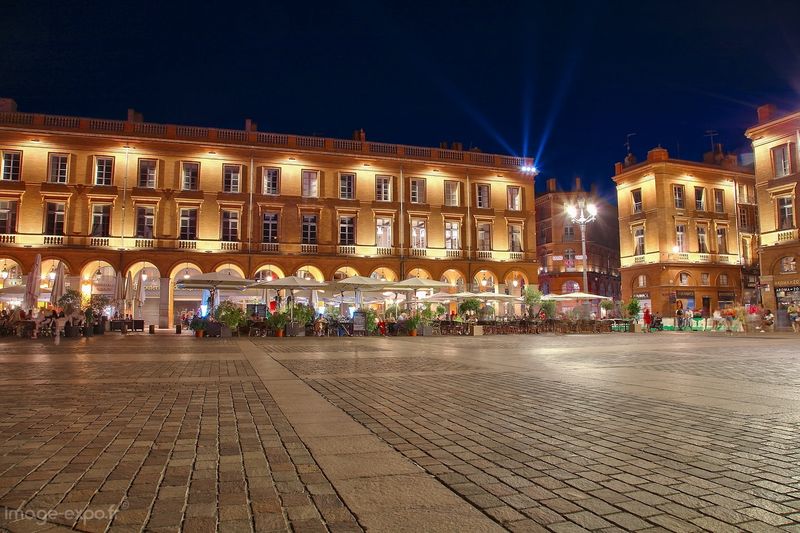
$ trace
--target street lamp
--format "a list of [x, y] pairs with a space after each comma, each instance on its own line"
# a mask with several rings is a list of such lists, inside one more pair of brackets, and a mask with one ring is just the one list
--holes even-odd
[[585, 198], [579, 198], [576, 205], [570, 205], [566, 206], [567, 213], [573, 224], [578, 224], [581, 229], [581, 235], [583, 262], [583, 290], [588, 293], [588, 259], [586, 247], [586, 225], [596, 220], [598, 212], [597, 206], [592, 203], [587, 204]]

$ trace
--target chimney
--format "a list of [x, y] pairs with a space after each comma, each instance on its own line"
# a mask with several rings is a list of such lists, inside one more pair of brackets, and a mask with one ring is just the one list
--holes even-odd
[[10, 98], [0, 98], [0, 112], [7, 113], [17, 113], [17, 104], [15, 100]]
[[771, 104], [768, 104], [757, 107], [758, 122], [761, 123], [767, 122], [771, 120], [776, 117], [777, 111], [775, 105]]
[[624, 160], [624, 167], [629, 167], [634, 165], [638, 162], [636, 158], [633, 154], [629, 152], [626, 156]]
[[142, 113], [135, 111], [135, 109], [129, 107], [127, 114], [127, 122], [142, 123], [143, 121], [143, 117]]
[[583, 191], [582, 182], [581, 178], [576, 176], [575, 179], [575, 184], [574, 189], [576, 192]]
[[549, 178], [546, 183], [547, 191], [548, 193], [555, 192], [556, 192], [556, 179], [554, 178]]
[[618, 175], [622, 173], [623, 171], [623, 163], [620, 162], [616, 162], [614, 166], [614, 169], [615, 175]]
[[353, 135], [353, 137], [352, 137], [354, 141], [365, 142], [366, 140], [366, 136], [365, 132], [363, 128], [362, 128], [358, 130], [354, 130]]
[[669, 159], [669, 155], [668, 150], [660, 146], [650, 150], [647, 155], [647, 162], [654, 162], [665, 161]]
[[257, 130], [257, 123], [248, 118], [248, 119], [245, 120], [245, 131], [250, 132], [256, 132]]
[[445, 141], [441, 141], [439, 144], [439, 149], [445, 150], [449, 149], [448, 147], [448, 143]]
[[455, 141], [451, 143], [451, 148], [452, 150], [463, 151], [463, 145], [461, 142], [457, 142]]

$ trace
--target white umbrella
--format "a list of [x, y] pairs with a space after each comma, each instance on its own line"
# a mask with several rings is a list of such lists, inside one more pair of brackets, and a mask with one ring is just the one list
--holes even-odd
[[[137, 275], [137, 282], [135, 294], [134, 298], [134, 302], [138, 302], [139, 307], [140, 311], [140, 318], [143, 318], [143, 306], [146, 299], [145, 284], [145, 280], [143, 277], [144, 270], [142, 268]], [[135, 313], [135, 305], [134, 307], [134, 315]]]
[[318, 290], [327, 288], [327, 284], [313, 279], [308, 279], [298, 276], [288, 276], [283, 278], [277, 278], [270, 281], [259, 281], [250, 287], [278, 290], [284, 289], [297, 290]]
[[41, 291], [40, 287], [41, 261], [41, 255], [37, 254], [32, 268], [28, 275], [27, 280], [23, 304], [25, 309], [29, 310], [37, 306], [39, 296]]
[[58, 305], [58, 300], [66, 293], [65, 278], [65, 268], [63, 262], [59, 261], [58, 267], [56, 268], [55, 277], [53, 280], [50, 297], [50, 302], [54, 307]]
[[[124, 307], [129, 302], [131, 307], [133, 308], [134, 296], [134, 288], [132, 274], [130, 270], [127, 273], [124, 291]], [[123, 307], [123, 316], [125, 313], [126, 309]]]
[[[23, 285], [18, 285], [10, 286], [0, 289], [0, 300], [8, 302], [24, 300], [27, 289], [27, 287], [24, 283]], [[50, 292], [46, 289], [40, 291], [38, 298], [38, 301], [49, 301]]]
[[604, 300], [611, 300], [612, 298], [605, 296], [586, 293], [580, 292], [574, 292], [572, 293], [563, 294], [557, 295], [551, 295], [553, 300], [559, 301], [572, 300], [593, 300], [597, 299]]
[[413, 277], [402, 281], [385, 284], [384, 286], [386, 290], [393, 290], [398, 291], [409, 290], [432, 289], [441, 289], [451, 287], [450, 283], [430, 279]]
[[355, 295], [356, 305], [360, 307], [361, 303], [361, 294], [362, 290], [367, 289], [379, 290], [386, 285], [386, 281], [377, 280], [373, 278], [361, 276], [352, 276], [344, 279], [332, 282], [328, 287], [335, 292], [354, 291]]
[[121, 272], [117, 272], [115, 279], [113, 302], [118, 312], [121, 305], [123, 308], [123, 314], [124, 312], [124, 304], [126, 293], [125, 280]]
[[177, 283], [177, 288], [188, 289], [236, 289], [241, 290], [254, 284], [256, 280], [249, 280], [233, 276], [230, 272], [214, 272], [212, 273], [198, 274], [182, 280]]

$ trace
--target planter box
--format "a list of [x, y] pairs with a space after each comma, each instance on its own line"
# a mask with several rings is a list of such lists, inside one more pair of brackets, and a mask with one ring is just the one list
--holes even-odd
[[232, 332], [230, 328], [224, 325], [220, 325], [220, 337], [223, 338], [231, 338], [232, 336]]
[[643, 331], [643, 327], [641, 324], [637, 323], [633, 323], [630, 328], [630, 332], [636, 333], [640, 333]]
[[469, 332], [470, 331], [469, 335], [472, 336], [483, 336], [483, 326], [479, 325], [471, 325], [470, 328]]
[[104, 334], [105, 330], [104, 323], [102, 323], [93, 326], [93, 333], [97, 335], [101, 335]]
[[81, 336], [81, 327], [68, 325], [64, 329], [65, 337], [76, 338]]
[[295, 324], [287, 324], [286, 331], [287, 335], [294, 337], [301, 336], [305, 336], [305, 325]]
[[92, 326], [88, 326], [88, 325], [83, 327], [83, 333], [84, 337], [92, 337], [94, 334], [94, 327]]
[[423, 336], [432, 336], [433, 334], [433, 327], [429, 325], [424, 325], [420, 327], [419, 334]]

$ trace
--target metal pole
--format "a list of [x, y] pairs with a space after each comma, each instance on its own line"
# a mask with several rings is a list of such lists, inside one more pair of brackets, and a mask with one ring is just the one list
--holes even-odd
[[583, 271], [583, 288], [584, 292], [589, 293], [588, 282], [588, 260], [586, 246], [586, 222], [580, 223], [582, 238]]

